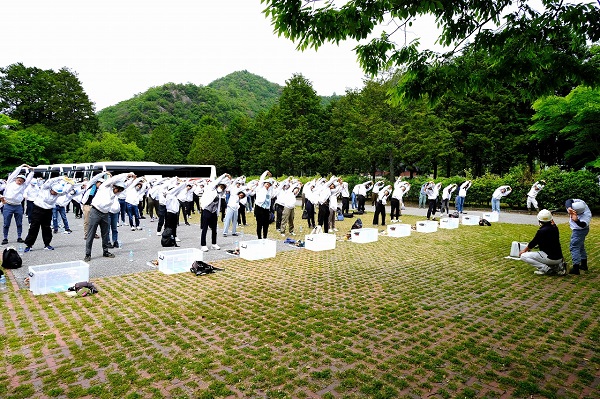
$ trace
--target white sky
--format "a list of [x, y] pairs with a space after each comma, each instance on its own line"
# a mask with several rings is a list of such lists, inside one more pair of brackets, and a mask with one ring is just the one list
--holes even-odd
[[[269, 20], [261, 12], [264, 7], [259, 0], [58, 0], [15, 0], [2, 5], [2, 30], [4, 38], [0, 51], [0, 67], [20, 62], [26, 66], [57, 70], [64, 67], [76, 72], [87, 94], [98, 110], [125, 100], [152, 87], [171, 82], [204, 85], [235, 71], [246, 70], [282, 86], [295, 73], [300, 73], [312, 82], [314, 88], [319, 95], [344, 94], [346, 88], [361, 88], [365, 77], [356, 60], [353, 42], [342, 43], [339, 47], [328, 45], [318, 50], [295, 51], [295, 43], [274, 34]], [[415, 33], [408, 32], [407, 41], [415, 39]], [[428, 28], [424, 26], [423, 32], [428, 33]]]

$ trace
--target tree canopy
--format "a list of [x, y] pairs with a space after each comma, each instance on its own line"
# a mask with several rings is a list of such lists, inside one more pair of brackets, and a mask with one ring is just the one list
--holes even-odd
[[[600, 5], [592, 2], [570, 2], [562, 0], [521, 1], [505, 0], [353, 0], [340, 3], [333, 0], [260, 0], [266, 7], [264, 13], [271, 19], [275, 32], [297, 43], [297, 49], [318, 48], [327, 42], [336, 43], [347, 40], [357, 41], [355, 49], [362, 68], [373, 76], [391, 68], [400, 68], [404, 76], [399, 82], [399, 95], [414, 98], [427, 94], [432, 100], [449, 90], [460, 93], [487, 90], [496, 86], [499, 81], [505, 84], [524, 84], [526, 93], [531, 100], [546, 94], [553, 94], [557, 86], [569, 82], [572, 88], [580, 84], [597, 86], [600, 81], [600, 60], [594, 56], [588, 45], [600, 40]], [[444, 53], [418, 49], [419, 40], [406, 43], [395, 41], [396, 35], [424, 15], [434, 16], [440, 31], [437, 42], [450, 50]], [[474, 61], [473, 54], [483, 54], [490, 61], [473, 76], [464, 75], [472, 70], [465, 70], [461, 63]]]

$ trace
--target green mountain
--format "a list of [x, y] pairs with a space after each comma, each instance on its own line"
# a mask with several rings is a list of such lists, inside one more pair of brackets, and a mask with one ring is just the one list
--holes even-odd
[[183, 121], [188, 121], [194, 124], [199, 122], [203, 116], [211, 116], [224, 125], [228, 125], [231, 121], [241, 116], [253, 117], [259, 112], [268, 110], [275, 104], [281, 93], [282, 87], [263, 78], [246, 71], [238, 71], [212, 82], [207, 86], [198, 86], [190, 83], [184, 84], [168, 83], [158, 87], [153, 87], [142, 93], [98, 112], [99, 123], [102, 131], [121, 131], [133, 123], [140, 128], [141, 133], [147, 133], [159, 125], [177, 126]]

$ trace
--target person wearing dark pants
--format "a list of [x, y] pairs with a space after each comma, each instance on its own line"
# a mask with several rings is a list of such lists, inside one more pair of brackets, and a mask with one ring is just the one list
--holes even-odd
[[427, 195], [428, 200], [428, 204], [427, 219], [430, 220], [430, 218], [433, 214], [433, 220], [435, 220], [435, 215], [437, 208], [437, 202], [442, 183], [436, 184], [432, 181], [427, 184], [425, 191]]
[[342, 205], [341, 210], [342, 214], [348, 214], [349, 212], [350, 194], [348, 189], [348, 185], [347, 181], [342, 183], [341, 198]]
[[376, 202], [375, 213], [373, 219], [373, 225], [378, 225], [379, 219], [379, 215], [381, 215], [382, 225], [385, 226], [386, 222], [386, 212], [385, 207], [388, 199], [391, 193], [391, 186], [387, 185], [379, 190], [378, 197]]
[[203, 195], [201, 199], [202, 214], [201, 215], [201, 249], [204, 253], [208, 251], [206, 236], [209, 228], [211, 229], [211, 249], [220, 250], [220, 247], [217, 243], [217, 228], [218, 216], [221, 204], [221, 199], [224, 199], [225, 191], [231, 178], [230, 174], [223, 174], [217, 178], [214, 182], [210, 182], [206, 187]]
[[573, 264], [572, 268], [568, 274], [580, 275], [580, 270], [588, 271], [588, 258], [585, 246], [585, 239], [589, 232], [592, 215], [591, 211], [585, 202], [579, 199], [568, 199], [565, 204], [569, 217], [569, 224], [572, 231], [569, 246]]
[[258, 239], [266, 239], [270, 222], [270, 211], [273, 188], [272, 188], [274, 181], [271, 177], [271, 173], [267, 169], [261, 176], [258, 184], [255, 190], [256, 196], [254, 211], [257, 224], [257, 235]]

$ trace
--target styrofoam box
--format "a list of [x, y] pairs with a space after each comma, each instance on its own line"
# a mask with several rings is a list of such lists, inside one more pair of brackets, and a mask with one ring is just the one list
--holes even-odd
[[409, 224], [391, 224], [393, 225], [388, 225], [387, 230], [387, 235], [391, 237], [401, 237], [410, 236], [411, 232], [411, 225]]
[[336, 245], [336, 234], [330, 234], [322, 233], [320, 234], [315, 234], [305, 235], [305, 249], [313, 251], [317, 251], [330, 250], [335, 249]]
[[490, 222], [498, 222], [499, 220], [499, 213], [497, 212], [489, 212], [487, 213], [483, 213], [482, 217]]
[[185, 272], [189, 272], [194, 261], [203, 261], [203, 253], [201, 250], [194, 248], [187, 248], [185, 249], [178, 249], [158, 252], [158, 270], [166, 274], [172, 274]]
[[455, 229], [459, 227], [459, 219], [457, 218], [441, 218], [440, 221], [439, 227], [442, 229]]
[[471, 214], [467, 215], [464, 215], [463, 213], [462, 220], [462, 224], [465, 225], [479, 225], [480, 216]]
[[30, 289], [34, 295], [38, 295], [52, 293], [67, 291], [69, 287], [73, 286], [78, 282], [89, 281], [89, 264], [80, 260], [60, 263], [31, 266], [28, 268], [29, 274], [29, 281]]
[[359, 229], [355, 229], [351, 230], [351, 241], [357, 243], [365, 243], [374, 242], [378, 240], [378, 230], [375, 228], [363, 228]]
[[276, 256], [276, 241], [267, 239], [260, 239], [254, 240], [244, 241], [240, 242], [240, 257], [247, 260], [257, 260], [269, 258], [272, 258]]
[[426, 221], [420, 221], [416, 222], [416, 230], [417, 232], [426, 233], [436, 232], [437, 230], [438, 225], [436, 221], [424, 220]]

